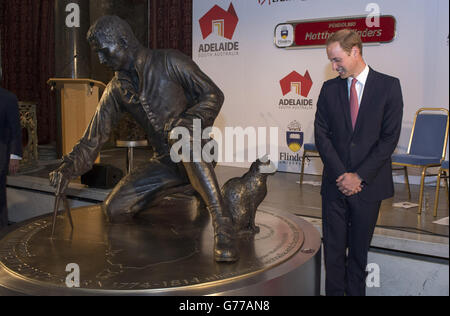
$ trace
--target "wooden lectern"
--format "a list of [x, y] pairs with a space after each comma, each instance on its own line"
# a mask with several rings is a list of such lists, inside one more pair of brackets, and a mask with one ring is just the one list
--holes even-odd
[[99, 90], [106, 88], [105, 84], [101, 82], [89, 79], [52, 78], [46, 83], [61, 91], [61, 117], [62, 139], [62, 154], [67, 155], [78, 142], [83, 135], [90, 122], [96, 110], [99, 100]]

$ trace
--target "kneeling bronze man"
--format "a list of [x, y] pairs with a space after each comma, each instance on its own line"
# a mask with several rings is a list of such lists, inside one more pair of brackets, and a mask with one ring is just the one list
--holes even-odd
[[108, 141], [110, 134], [123, 112], [129, 112], [147, 133], [150, 144], [154, 150], [154, 156], [145, 166], [126, 176], [113, 190], [105, 201], [104, 206], [109, 220], [115, 222], [127, 220], [142, 210], [151, 203], [156, 195], [173, 188], [185, 186], [190, 183], [204, 201], [211, 216], [214, 227], [214, 257], [217, 262], [233, 262], [239, 258], [235, 243], [235, 233], [230, 212], [226, 207], [221, 194], [212, 163], [202, 161], [198, 162], [184, 161], [177, 163], [170, 158], [171, 143], [169, 133], [176, 127], [185, 127], [192, 132], [194, 119], [200, 119], [203, 128], [212, 127], [224, 101], [224, 95], [208, 76], [189, 58], [176, 50], [150, 50], [141, 45], [126, 22], [115, 16], [104, 16], [95, 22], [88, 32], [87, 38], [92, 48], [98, 55], [100, 62], [115, 71], [115, 75], [105, 89], [96, 112], [82, 138], [69, 154], [63, 158], [61, 166], [50, 174], [51, 183], [63, 192], [73, 177], [79, 176], [90, 170], [103, 145]]

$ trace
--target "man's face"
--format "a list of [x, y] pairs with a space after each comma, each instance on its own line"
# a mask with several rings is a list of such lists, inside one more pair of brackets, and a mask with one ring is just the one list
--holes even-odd
[[355, 46], [350, 53], [350, 54], [343, 50], [339, 43], [340, 42], [332, 42], [327, 48], [327, 53], [328, 57], [332, 64], [332, 70], [337, 71], [342, 79], [345, 79], [349, 77], [353, 77], [356, 69], [357, 63], [357, 56], [358, 52]]
[[131, 62], [126, 51], [122, 46], [117, 43], [112, 43], [101, 40], [95, 40], [91, 42], [92, 49], [98, 54], [100, 63], [105, 65], [114, 71], [129, 70]]

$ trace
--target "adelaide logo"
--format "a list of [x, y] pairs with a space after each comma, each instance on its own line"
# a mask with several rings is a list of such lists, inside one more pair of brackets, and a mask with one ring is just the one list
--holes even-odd
[[[200, 57], [222, 56], [227, 55], [238, 55], [239, 47], [239, 41], [232, 42], [239, 20], [235, 8], [231, 2], [227, 11], [215, 4], [204, 16], [199, 19], [199, 22], [203, 40], [208, 39], [213, 33], [217, 36], [212, 38], [214, 42], [208, 43], [200, 44], [198, 52]], [[216, 42], [216, 40], [222, 38], [229, 41]]]
[[308, 97], [310, 93], [313, 83], [309, 71], [306, 71], [304, 75], [300, 75], [298, 72], [294, 71], [287, 76], [280, 80], [280, 86], [282, 91], [283, 97], [290, 96], [292, 98], [284, 98], [280, 99], [279, 106], [280, 109], [312, 109], [313, 104], [313, 100]]
[[203, 16], [199, 21], [203, 39], [205, 39], [214, 32], [218, 35], [227, 38], [231, 41], [238, 23], [239, 19], [234, 8], [233, 4], [231, 3], [227, 11], [216, 5]]
[[307, 98], [311, 89], [313, 83], [311, 79], [310, 75], [308, 71], [306, 71], [304, 76], [300, 75], [298, 72], [294, 71], [288, 75], [281, 80], [280, 79], [280, 84], [282, 91], [284, 97], [293, 90], [296, 94]]

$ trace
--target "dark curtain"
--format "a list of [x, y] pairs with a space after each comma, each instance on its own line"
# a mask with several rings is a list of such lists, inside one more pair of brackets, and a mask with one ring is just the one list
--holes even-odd
[[149, 47], [153, 49], [158, 49], [171, 48], [180, 50], [187, 55], [192, 57], [192, 0], [150, 0], [150, 14]]
[[[51, 92], [46, 83], [49, 78], [54, 77], [55, 66], [54, 45], [55, 32], [54, 25], [54, 0], [0, 0], [0, 22], [3, 75], [2, 86], [16, 94], [20, 101], [32, 101], [37, 102], [38, 128], [38, 137], [40, 145], [56, 141], [57, 131], [56, 94]], [[150, 9], [149, 38], [149, 47], [154, 49], [163, 48], [172, 48], [177, 49], [192, 57], [192, 0], [149, 0]]]
[[2, 87], [15, 93], [20, 101], [30, 101], [37, 102], [38, 138], [40, 144], [47, 144], [56, 140], [56, 106], [55, 93], [52, 93], [46, 83], [48, 79], [54, 76], [55, 57], [54, 52], [54, 0], [0, 0], [0, 20], [3, 76]]

